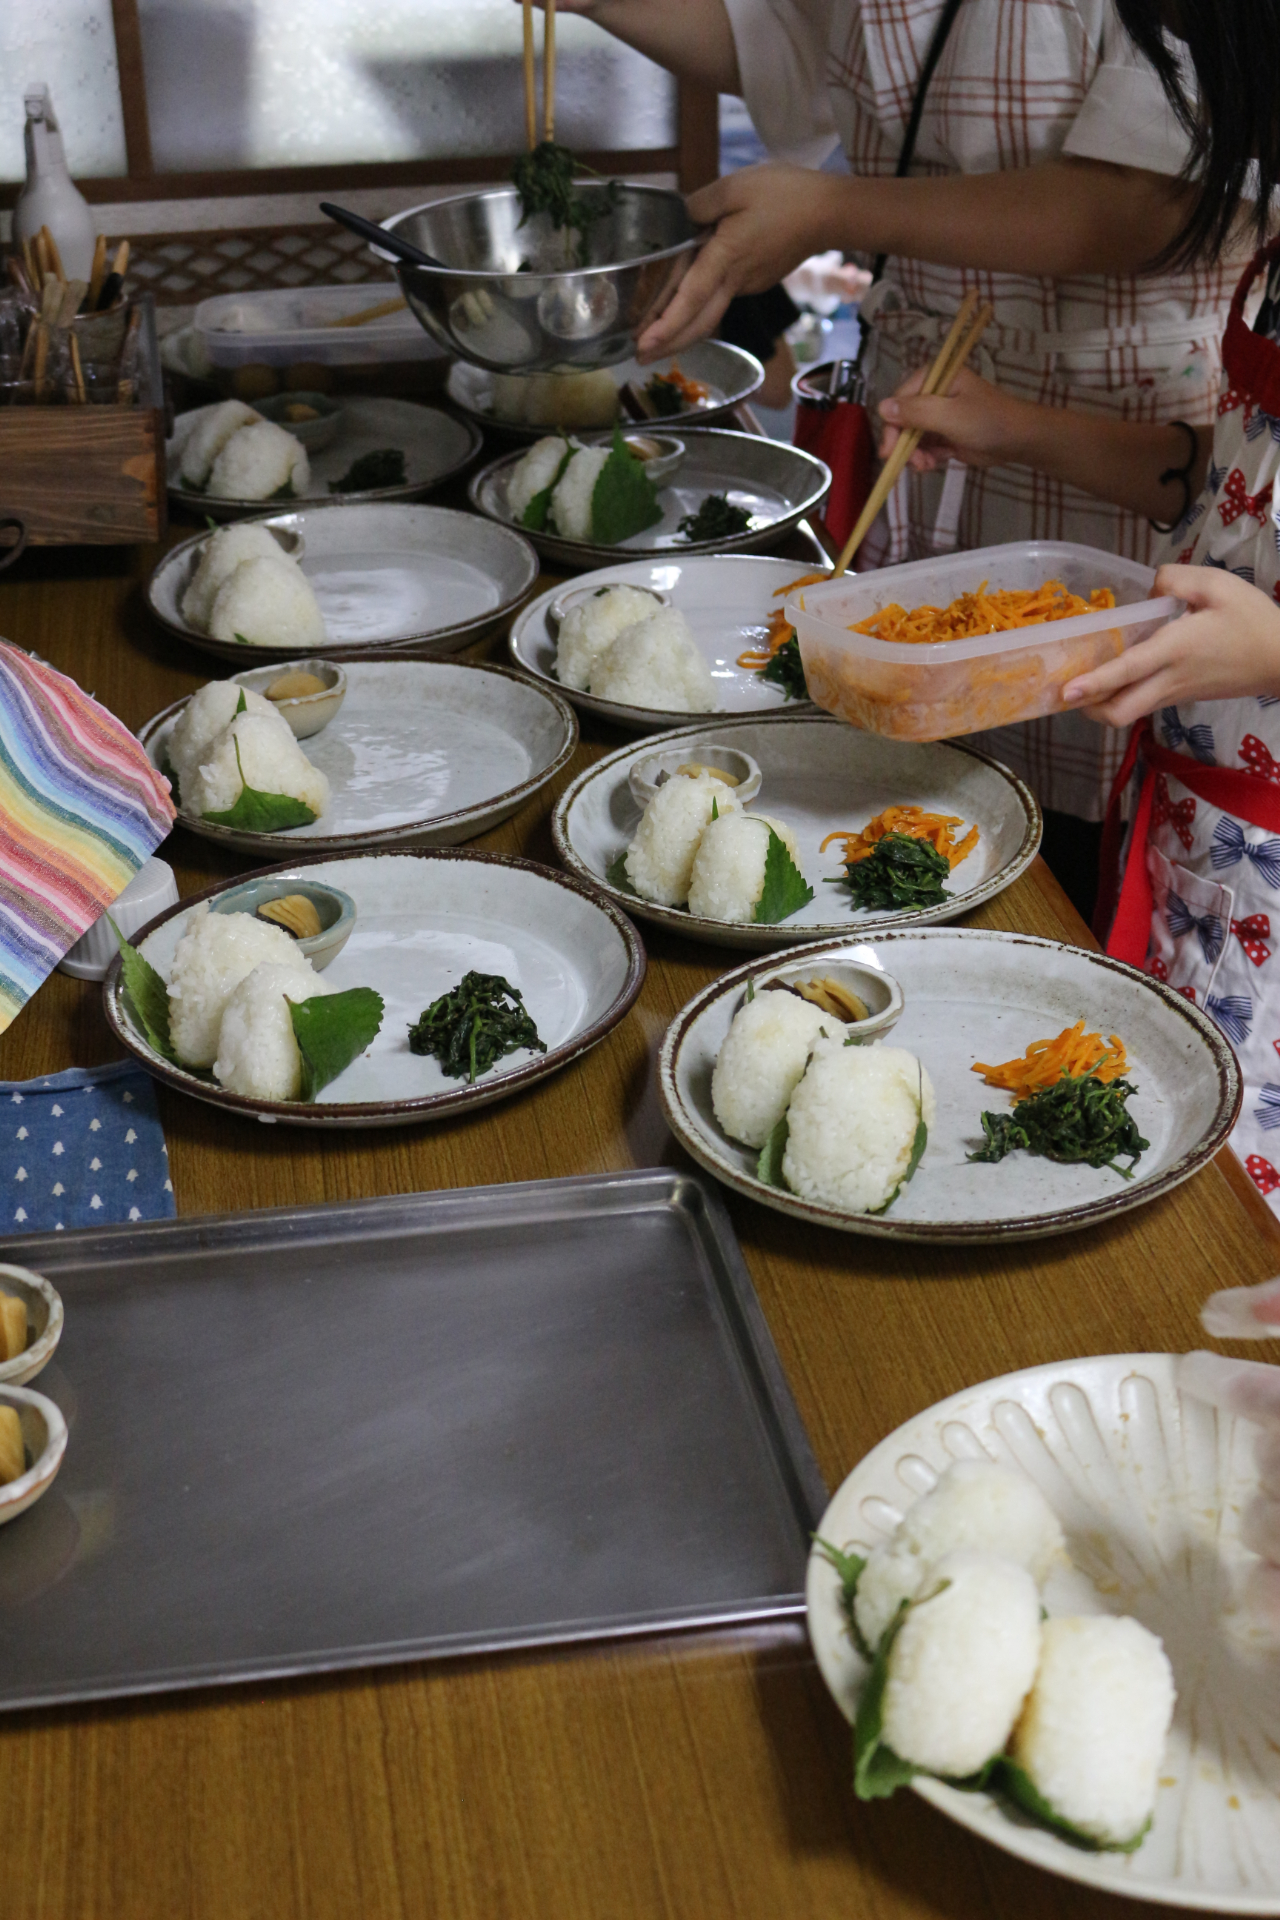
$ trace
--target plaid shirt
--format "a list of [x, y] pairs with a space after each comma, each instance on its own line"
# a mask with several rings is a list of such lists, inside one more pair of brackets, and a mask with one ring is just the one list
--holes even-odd
[[[1023, 399], [1145, 421], [1181, 417], [1199, 425], [1213, 418], [1219, 386], [1221, 327], [1242, 262], [1237, 255], [1218, 266], [1139, 277], [1078, 275], [1058, 280], [892, 258], [864, 310], [875, 326], [868, 369], [873, 402], [934, 357], [964, 292], [973, 287], [996, 311], [977, 358], [980, 371]], [[1185, 161], [1187, 145], [1155, 76], [1124, 35], [1110, 0], [970, 0], [961, 8], [928, 91], [911, 171], [918, 178], [1023, 168], [1066, 154], [1175, 175]], [[728, 0], [748, 108], [772, 152], [812, 164], [839, 139], [856, 174], [892, 176], [921, 69], [943, 0]], [[863, 551], [863, 566], [919, 558], [952, 543], [968, 548], [1036, 538], [1076, 541], [1146, 561], [1157, 541], [1146, 521], [1022, 467], [969, 471], [953, 525], [938, 524], [945, 474], [906, 474]], [[1024, 774], [1047, 807], [1098, 820], [1121, 755], [1122, 738], [1076, 713], [978, 735], [978, 742]]]

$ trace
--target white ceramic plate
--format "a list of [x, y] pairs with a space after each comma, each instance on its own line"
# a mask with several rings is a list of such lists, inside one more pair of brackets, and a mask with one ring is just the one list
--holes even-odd
[[[373, 1045], [311, 1103], [258, 1101], [227, 1092], [214, 1082], [170, 1063], [151, 1049], [126, 1007], [118, 955], [102, 986], [107, 1019], [116, 1036], [156, 1078], [195, 1098], [246, 1116], [320, 1128], [393, 1126], [437, 1119], [512, 1095], [580, 1057], [606, 1036], [629, 1010], [642, 984], [646, 962], [639, 938], [625, 917], [577, 882], [533, 863], [494, 854], [440, 849], [305, 860], [270, 870], [271, 880], [324, 881], [353, 897], [357, 920], [350, 938], [324, 974], [325, 984], [339, 991], [358, 986], [375, 987], [386, 1003], [382, 1027]], [[436, 1058], [411, 1054], [406, 1031], [426, 1007], [471, 970], [500, 974], [521, 992], [548, 1053], [520, 1052], [507, 1056], [472, 1086], [446, 1078]], [[249, 875], [210, 889], [160, 915], [138, 944], [145, 956], [166, 980], [191, 907], [255, 876]]]
[[[1029, 1474], [1061, 1518], [1077, 1573], [1055, 1573], [1044, 1593], [1049, 1612], [1130, 1614], [1163, 1638], [1179, 1691], [1153, 1826], [1133, 1855], [1087, 1853], [1005, 1811], [988, 1794], [964, 1793], [931, 1779], [913, 1781], [914, 1791], [972, 1832], [1030, 1863], [1101, 1891], [1215, 1913], [1280, 1915], [1280, 1654], [1251, 1631], [1237, 1605], [1240, 1583], [1255, 1558], [1240, 1544], [1240, 1514], [1256, 1482], [1251, 1427], [1179, 1394], [1174, 1385], [1171, 1355], [1099, 1356], [1041, 1366], [983, 1383], [920, 1413], [879, 1444], [840, 1485], [817, 1531], [824, 1540], [865, 1549], [883, 1540], [909, 1505], [955, 1460], [986, 1457]], [[816, 1548], [810, 1557], [807, 1586], [809, 1631], [820, 1670], [842, 1712], [852, 1721], [865, 1670], [844, 1624], [838, 1577]]]
[[[1013, 933], [938, 929], [884, 934], [873, 942], [833, 941], [739, 967], [693, 998], [677, 1017], [664, 1038], [658, 1074], [666, 1118], [680, 1142], [714, 1178], [780, 1212], [816, 1224], [879, 1237], [946, 1242], [1036, 1239], [1089, 1226], [1145, 1204], [1184, 1181], [1224, 1145], [1240, 1106], [1241, 1082], [1235, 1055], [1212, 1020], [1168, 987], [1103, 954]], [[757, 1153], [727, 1138], [713, 1115], [710, 1093], [713, 1065], [750, 980], [807, 977], [842, 958], [878, 965], [900, 983], [906, 1007], [889, 1043], [916, 1054], [934, 1081], [939, 1111], [921, 1166], [886, 1214], [874, 1217], [803, 1199], [756, 1179]], [[1089, 1029], [1121, 1036], [1128, 1051], [1132, 1117], [1150, 1143], [1129, 1180], [1108, 1168], [1060, 1164], [1019, 1151], [994, 1164], [970, 1164], [966, 1155], [982, 1144], [981, 1111], [1009, 1111], [1013, 1099], [971, 1071], [976, 1061], [1001, 1062], [1021, 1055], [1032, 1042], [1055, 1035], [1084, 1015]]]
[[[567, 703], [503, 668], [407, 660], [352, 663], [347, 669], [347, 694], [337, 715], [324, 730], [301, 743], [307, 757], [329, 777], [331, 807], [313, 824], [272, 834], [248, 832], [205, 821], [180, 809], [181, 823], [203, 837], [266, 859], [355, 850], [394, 843], [447, 847], [472, 838], [509, 817], [564, 766], [578, 740], [577, 722]], [[188, 701], [183, 699], [147, 721], [139, 736], [154, 765], [163, 767], [168, 736]]]
[[554, 673], [559, 625], [554, 608], [600, 588], [620, 583], [656, 590], [685, 617], [716, 685], [718, 713], [758, 716], [785, 708], [790, 713], [816, 713], [812, 702], [788, 700], [782, 688], [737, 664], [739, 654], [765, 644], [769, 615], [784, 604], [784, 589], [807, 570], [794, 560], [752, 556], [672, 557], [604, 567], [578, 577], [569, 591], [557, 587], [532, 600], [511, 625], [510, 655], [520, 669], [560, 691], [574, 705], [632, 731], [656, 731], [688, 725], [700, 716], [670, 710], [631, 707], [562, 686]]
[[[724, 946], [764, 951], [839, 935], [869, 938], [887, 929], [947, 921], [1003, 891], [1034, 860], [1043, 830], [1039, 808], [1029, 789], [1009, 770], [976, 749], [953, 741], [914, 746], [866, 734], [824, 716], [793, 712], [768, 719], [734, 718], [689, 727], [621, 749], [592, 765], [565, 790], [553, 813], [552, 828], [557, 854], [570, 870], [600, 887], [630, 914], [684, 936]], [[610, 866], [631, 841], [642, 816], [629, 785], [630, 768], [659, 748], [679, 746], [690, 761], [712, 744], [735, 745], [757, 761], [763, 779], [750, 811], [776, 816], [792, 827], [799, 845], [801, 870], [814, 892], [813, 901], [782, 923], [740, 925], [700, 918], [683, 909], [658, 906], [614, 885], [607, 877]], [[910, 913], [855, 910], [845, 888], [832, 884], [843, 872], [837, 845], [820, 852], [821, 842], [833, 831], [858, 830], [891, 804], [916, 804], [979, 826], [979, 843], [943, 884], [948, 897], [943, 905]]]
[[[266, 516], [263, 524], [299, 535], [303, 540], [302, 568], [316, 595], [326, 627], [326, 641], [307, 650], [315, 656], [345, 661], [407, 651], [422, 657], [455, 652], [490, 632], [520, 603], [538, 577], [537, 557], [524, 537], [464, 512], [432, 506], [331, 503]], [[149, 609], [165, 628], [188, 643], [240, 667], [264, 664], [299, 651], [291, 638], [281, 649], [217, 640], [189, 625], [181, 614], [181, 602], [196, 569], [207, 531], [171, 549], [153, 571], [147, 593]]]
[[[752, 354], [721, 341], [707, 340], [693, 344], [677, 356], [642, 367], [633, 359], [608, 369], [618, 388], [627, 383], [639, 388], [656, 372], [667, 374], [674, 364], [689, 378], [699, 380], [710, 389], [708, 400], [698, 407], [648, 423], [661, 430], [696, 426], [718, 421], [757, 391], [765, 379], [762, 365]], [[458, 411], [495, 434], [532, 441], [550, 430], [547, 426], [529, 427], [495, 419], [492, 412], [493, 375], [488, 371], [457, 359], [449, 371], [445, 393]], [[627, 425], [629, 416], [619, 413], [620, 424]]]
[[[474, 426], [444, 411], [401, 400], [379, 397], [343, 397], [341, 418], [334, 439], [322, 450], [309, 456], [310, 480], [302, 500], [317, 503], [334, 499], [329, 483], [339, 481], [357, 458], [379, 449], [398, 448], [405, 456], [406, 481], [404, 485], [343, 494], [340, 498], [348, 503], [415, 498], [463, 469], [480, 449], [481, 439]], [[181, 485], [180, 458], [189, 433], [212, 408], [203, 406], [178, 416], [166, 448], [170, 498], [194, 513], [221, 521], [261, 514], [273, 503], [256, 500], [219, 499]]]
[[[754, 550], [774, 542], [820, 504], [832, 481], [825, 463], [795, 447], [756, 435], [714, 430], [682, 433], [687, 452], [673, 478], [656, 489], [662, 520], [617, 545], [608, 546], [520, 528], [546, 558], [575, 567], [605, 564], [628, 555], [668, 554], [673, 557]], [[519, 526], [506, 500], [509, 475], [528, 450], [521, 448], [485, 466], [468, 482], [468, 496], [480, 512], [504, 526]], [[721, 494], [753, 516], [747, 532], [710, 541], [690, 541], [678, 531], [681, 519], [697, 511], [708, 494]]]

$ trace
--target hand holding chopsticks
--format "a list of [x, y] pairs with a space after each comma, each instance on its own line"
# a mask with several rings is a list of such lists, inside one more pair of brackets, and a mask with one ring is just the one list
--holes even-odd
[[[947, 395], [956, 376], [976, 346], [992, 317], [993, 309], [987, 304], [978, 309], [978, 297], [972, 290], [966, 296], [920, 390], [924, 394]], [[922, 434], [920, 429], [909, 429], [901, 433], [886, 462], [838, 559], [833, 577], [843, 575], [920, 441]]]

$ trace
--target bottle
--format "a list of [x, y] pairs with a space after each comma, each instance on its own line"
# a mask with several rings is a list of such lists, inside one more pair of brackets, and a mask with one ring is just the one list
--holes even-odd
[[89, 206], [72, 181], [67, 167], [61, 134], [46, 83], [37, 83], [25, 90], [24, 101], [27, 116], [24, 131], [27, 178], [17, 200], [13, 217], [14, 240], [33, 239], [42, 226], [47, 225], [56, 243], [67, 279], [90, 279], [96, 235], [96, 228]]

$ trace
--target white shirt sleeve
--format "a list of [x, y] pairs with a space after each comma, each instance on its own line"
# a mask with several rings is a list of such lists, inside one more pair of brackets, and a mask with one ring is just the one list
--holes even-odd
[[1154, 71], [1112, 15], [1111, 30], [1107, 33], [1103, 58], [1061, 149], [1063, 153], [1174, 176], [1181, 173], [1189, 157], [1190, 143]]
[[725, 0], [736, 48], [744, 101], [756, 131], [773, 158], [817, 168], [836, 145], [837, 135], [825, 78], [832, 0]]

